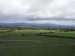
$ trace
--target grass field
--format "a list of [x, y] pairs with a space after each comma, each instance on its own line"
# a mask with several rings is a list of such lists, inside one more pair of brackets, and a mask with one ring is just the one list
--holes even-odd
[[[8, 32], [4, 30], [0, 30], [0, 32], [3, 32], [1, 33], [0, 34], [0, 40], [33, 40], [33, 42], [26, 42], [12, 43], [0, 44], [0, 56], [75, 56], [75, 39], [67, 38], [61, 38], [63, 36], [70, 37], [75, 37], [75, 32], [58, 32], [48, 33], [51, 31], [45, 30], [16, 30], [9, 32]], [[39, 34], [42, 33], [42, 35], [49, 35], [47, 36], [40, 36], [35, 34]], [[59, 37], [50, 37], [52, 36], [61, 36], [61, 37], [57, 38]]]
[[56, 36], [60, 36], [71, 37], [75, 37], [75, 32], [74, 31], [72, 32], [56, 32], [51, 34], [49, 33], [44, 35], [46, 35]]

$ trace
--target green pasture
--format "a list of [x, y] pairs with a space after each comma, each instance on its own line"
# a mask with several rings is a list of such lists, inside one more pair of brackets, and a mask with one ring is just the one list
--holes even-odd
[[31, 34], [36, 34], [42, 32], [40, 33], [46, 32], [50, 32], [47, 30], [14, 30], [14, 31], [3, 33], [0, 34], [0, 36], [5, 36], [9, 34], [12, 35], [17, 35], [28, 34], [28, 35]]
[[55, 32], [53, 33], [49, 33], [45, 35], [49, 35], [58, 36], [62, 36], [71, 37], [75, 37], [75, 32]]
[[71, 45], [64, 46], [66, 45], [61, 46], [55, 45], [57, 46], [30, 46], [26, 47], [14, 48], [0, 48], [0, 56], [75, 56], [75, 46], [69, 46]]
[[3, 33], [9, 31], [7, 30], [0, 30], [0, 33]]
[[[52, 36], [50, 35], [57, 36], [64, 36], [71, 37], [75, 37], [75, 32], [54, 32], [53, 30], [53, 33], [49, 33], [52, 31], [44, 30], [13, 30], [15, 31], [7, 32], [5, 31], [4, 33], [0, 33], [0, 40], [35, 40], [35, 42], [30, 42], [16, 43], [1, 44], [0, 45], [0, 56], [75, 56], [75, 39], [63, 38], [53, 37], [45, 36], [41, 36], [35, 34], [40, 34], [41, 33], [45, 35], [49, 35]], [[24, 34], [24, 36], [21, 35]], [[1, 29], [0, 31], [2, 31]]]

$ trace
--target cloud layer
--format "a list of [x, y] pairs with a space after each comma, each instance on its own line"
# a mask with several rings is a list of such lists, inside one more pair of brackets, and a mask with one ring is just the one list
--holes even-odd
[[[75, 0], [0, 0], [0, 22], [9, 22], [7, 21], [12, 22], [23, 22], [36, 23], [34, 22], [42, 24], [43, 22], [44, 24], [48, 22], [49, 23], [50, 22], [56, 24], [63, 24], [65, 21], [65, 24], [70, 25], [71, 25], [75, 24], [74, 21], [75, 23]], [[69, 23], [66, 23], [67, 22]]]

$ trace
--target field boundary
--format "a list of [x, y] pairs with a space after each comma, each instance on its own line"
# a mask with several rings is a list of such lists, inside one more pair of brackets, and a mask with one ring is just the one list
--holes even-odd
[[27, 42], [41, 42], [43, 41], [31, 40], [0, 40], [0, 44], [4, 44], [11, 43], [16, 43]]
[[66, 38], [71, 39], [75, 39], [75, 37], [71, 37], [63, 36], [58, 36], [48, 35], [36, 34], [38, 36], [50, 37], [61, 38]]
[[8, 47], [10, 46], [6, 47], [0, 47], [1, 48], [18, 48], [29, 47], [34, 47], [39, 46], [37, 47], [41, 46], [39, 47], [48, 46], [57, 46], [68, 45], [75, 45], [75, 43], [70, 43], [66, 44], [54, 44], [44, 45], [46, 44], [42, 45], [32, 45], [20, 46]]

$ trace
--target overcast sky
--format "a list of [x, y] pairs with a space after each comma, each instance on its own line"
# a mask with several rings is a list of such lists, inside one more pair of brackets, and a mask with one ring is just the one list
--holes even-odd
[[54, 24], [67, 25], [75, 25], [75, 0], [0, 0], [0, 23], [30, 23], [43, 24], [50, 23]]

